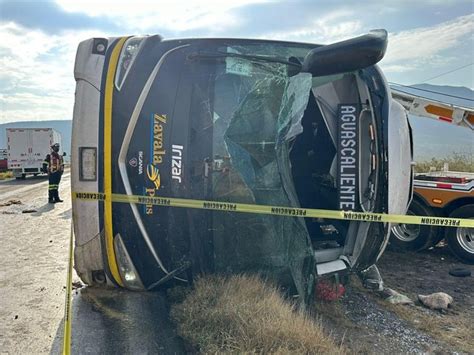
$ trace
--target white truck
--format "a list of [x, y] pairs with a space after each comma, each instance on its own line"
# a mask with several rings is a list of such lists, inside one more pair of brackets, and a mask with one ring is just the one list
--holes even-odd
[[29, 174], [37, 175], [41, 172], [42, 164], [47, 154], [50, 154], [52, 143], [59, 143], [61, 146], [61, 134], [52, 128], [9, 128], [6, 130], [8, 149], [8, 169], [12, 171], [16, 179], [24, 179]]

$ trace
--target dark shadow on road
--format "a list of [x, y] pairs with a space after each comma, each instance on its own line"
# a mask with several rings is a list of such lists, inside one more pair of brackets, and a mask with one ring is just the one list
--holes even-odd
[[54, 209], [55, 208], [55, 204], [49, 203], [47, 203], [42, 206], [36, 209], [36, 212], [30, 214], [33, 216], [41, 216], [43, 213], [48, 212]]
[[40, 175], [36, 176], [28, 176], [24, 179], [11, 179], [3, 181], [0, 181], [0, 184], [4, 185], [21, 186], [25, 186], [33, 184], [31, 183], [36, 183], [48, 180], [48, 176], [46, 175]]
[[[169, 307], [165, 293], [157, 292], [134, 292], [125, 290], [85, 287], [74, 292], [72, 306], [72, 344], [71, 353], [76, 354], [176, 354], [186, 353], [183, 341], [176, 333], [173, 323], [169, 320]], [[62, 350], [63, 330], [64, 326], [62, 322], [57, 331], [50, 354], [60, 354]]]
[[50, 352], [51, 355], [58, 355], [62, 354], [63, 343], [64, 325], [64, 318], [63, 318], [60, 323], [60, 324], [57, 329]]

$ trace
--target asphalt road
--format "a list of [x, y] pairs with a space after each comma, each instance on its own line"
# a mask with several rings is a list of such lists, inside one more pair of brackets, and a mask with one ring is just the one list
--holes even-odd
[[[15, 204], [0, 207], [0, 284], [0, 354], [58, 354], [62, 351], [65, 290], [71, 210], [69, 173], [65, 173], [60, 185], [60, 194], [65, 203], [51, 205], [47, 203], [47, 177], [29, 177], [24, 180], [8, 180], [0, 182], [0, 204], [13, 200], [20, 200], [22, 204]], [[176, 334], [169, 317], [168, 301], [163, 293], [145, 293], [114, 289], [82, 287], [73, 291], [72, 318], [72, 354], [107, 354], [184, 353], [185, 349], [181, 340]], [[75, 274], [74, 281], [80, 281]]]
[[[31, 190], [40, 189], [44, 186], [48, 186], [48, 180], [46, 175], [40, 175], [35, 177], [33, 176], [29, 176], [23, 180], [11, 179], [4, 180], [0, 181], [0, 201], [13, 197], [18, 197]], [[66, 172], [63, 177], [64, 180], [68, 179], [69, 173]]]

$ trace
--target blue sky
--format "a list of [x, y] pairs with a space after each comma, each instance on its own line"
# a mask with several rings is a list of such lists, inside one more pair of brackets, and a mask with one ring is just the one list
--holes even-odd
[[[79, 42], [86, 38], [136, 34], [160, 34], [166, 38], [189, 37], [243, 37], [281, 39], [325, 44], [359, 35], [375, 28], [385, 28], [389, 33], [389, 44], [386, 56], [380, 64], [388, 80], [407, 85], [423, 82], [427, 79], [474, 62], [474, 6], [472, 1], [433, 0], [415, 1], [394, 0], [390, 1], [268, 1], [264, 0], [176, 1], [81, 1], [48, 1], [0, 0], [0, 123], [23, 120], [71, 119], [75, 86], [73, 71], [75, 51]], [[428, 82], [433, 84], [474, 87], [474, 65], [462, 69]]]

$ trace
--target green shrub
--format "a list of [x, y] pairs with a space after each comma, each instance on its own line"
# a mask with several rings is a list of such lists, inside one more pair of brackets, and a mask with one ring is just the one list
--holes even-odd
[[445, 163], [449, 163], [449, 170], [451, 171], [470, 172], [474, 172], [474, 160], [473, 156], [467, 153], [462, 153], [454, 152], [452, 155], [446, 158], [433, 158], [430, 160], [416, 162], [415, 168], [415, 172], [420, 173], [429, 172], [430, 168], [434, 167], [436, 171], [442, 171]]
[[6, 179], [11, 178], [13, 177], [13, 173], [10, 171], [6, 171], [8, 172], [0, 173], [0, 180], [2, 180]]

